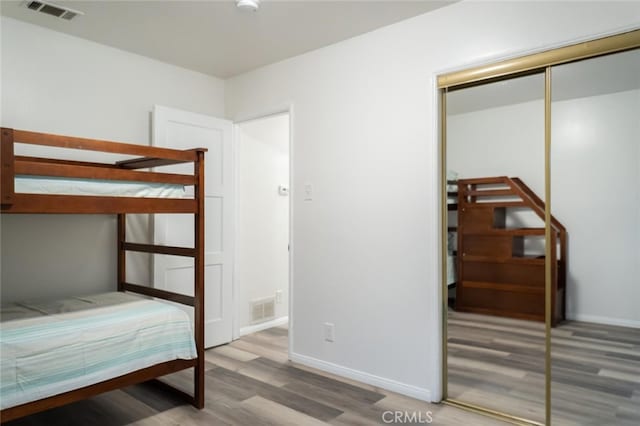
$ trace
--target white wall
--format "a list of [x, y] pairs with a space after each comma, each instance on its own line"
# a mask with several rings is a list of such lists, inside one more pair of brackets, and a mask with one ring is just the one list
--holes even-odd
[[240, 329], [252, 325], [251, 312], [251, 301], [276, 296], [276, 291], [282, 291], [282, 300], [275, 305], [275, 318], [279, 319], [288, 316], [289, 271], [288, 250], [289, 228], [289, 197], [278, 194], [278, 188], [281, 184], [289, 188], [289, 115], [280, 115], [238, 124], [239, 161], [238, 168], [238, 210], [236, 276], [237, 303]]
[[[544, 172], [544, 100], [533, 101], [447, 116], [447, 168], [458, 173], [460, 179], [467, 178], [500, 176], [519, 177], [544, 201], [545, 195]], [[544, 221], [532, 212], [524, 210], [513, 210], [507, 215], [507, 227], [544, 227]], [[544, 243], [541, 239], [528, 238], [525, 242], [525, 251], [530, 254], [544, 254]], [[462, 90], [458, 95], [457, 101], [464, 102]], [[544, 79], [542, 78], [540, 89], [544, 92]]]
[[[224, 115], [224, 82], [218, 79], [8, 18], [1, 17], [2, 93], [2, 126], [37, 131], [144, 144], [150, 144], [150, 114], [154, 103], [216, 116]], [[2, 302], [31, 297], [62, 296], [72, 294], [114, 290], [116, 277], [115, 220], [113, 216], [62, 216], [2, 215]], [[139, 216], [132, 220], [133, 226], [130, 230], [139, 241], [146, 236], [146, 219]], [[138, 267], [134, 279], [146, 280], [148, 259], [139, 255], [133, 264]]]
[[[466, 178], [496, 176], [518, 176], [544, 200], [544, 76], [540, 74], [507, 81], [511, 95], [516, 100], [519, 92], [530, 86], [539, 88], [538, 99], [496, 107], [489, 106], [468, 112], [447, 115], [447, 168], [456, 171], [461, 179]], [[478, 96], [484, 97], [486, 106], [490, 104], [503, 82], [454, 91], [450, 94], [447, 101], [448, 111], [455, 110], [464, 111], [464, 105], [472, 104], [477, 107], [482, 105], [474, 99]]]
[[[640, 18], [640, 3], [585, 2], [463, 2], [228, 80], [226, 91], [227, 116], [236, 119], [267, 111], [287, 103], [293, 103], [293, 292], [293, 358], [297, 360], [426, 399], [440, 399], [439, 237], [438, 233], [437, 104], [433, 77], [438, 73], [559, 44], [637, 24]], [[335, 343], [324, 342], [322, 324], [326, 321], [335, 323]], [[313, 184], [314, 201], [303, 202], [304, 183]]]
[[640, 89], [618, 93], [559, 102], [553, 104], [552, 187], [552, 206], [554, 213], [566, 226], [569, 234], [567, 283], [568, 289], [567, 316], [572, 319], [636, 327], [640, 329], [640, 311], [638, 307], [640, 288], [637, 281], [640, 274], [640, 171], [640, 129], [638, 125], [638, 113], [640, 109]]

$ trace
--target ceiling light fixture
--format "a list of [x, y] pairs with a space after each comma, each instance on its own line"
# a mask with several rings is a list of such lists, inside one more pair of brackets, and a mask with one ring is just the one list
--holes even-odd
[[241, 10], [254, 12], [258, 10], [260, 2], [260, 0], [236, 0], [236, 6]]

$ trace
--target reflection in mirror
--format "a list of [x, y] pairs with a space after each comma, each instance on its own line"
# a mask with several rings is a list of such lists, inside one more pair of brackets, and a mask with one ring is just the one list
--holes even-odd
[[[449, 299], [447, 329], [447, 398], [543, 423], [545, 415], [545, 313], [544, 158], [544, 75], [537, 74], [453, 91], [447, 94], [446, 137], [448, 211], [448, 260], [447, 283]], [[561, 294], [555, 299], [558, 307], [562, 306]]]
[[551, 175], [552, 209], [568, 228], [568, 236], [566, 320], [552, 330], [552, 425], [640, 425], [640, 49], [554, 67], [552, 71], [552, 128]]

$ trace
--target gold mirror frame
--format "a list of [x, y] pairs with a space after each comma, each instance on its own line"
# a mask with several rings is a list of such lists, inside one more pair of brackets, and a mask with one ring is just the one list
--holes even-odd
[[[441, 238], [441, 254], [447, 253], [447, 220], [446, 163], [446, 108], [447, 94], [449, 90], [478, 85], [514, 77], [515, 75], [536, 72], [544, 72], [545, 80], [545, 241], [551, 241], [551, 192], [550, 169], [551, 133], [551, 71], [553, 66], [620, 52], [640, 48], [640, 28], [628, 32], [508, 60], [455, 72], [440, 75], [437, 80], [440, 93], [441, 136], [440, 140]], [[446, 275], [446, 257], [442, 256], [441, 262], [442, 320], [442, 377], [443, 403], [480, 414], [520, 425], [542, 425], [538, 422], [511, 415], [506, 413], [448, 398], [447, 333], [447, 323], [448, 291]], [[551, 425], [551, 281], [552, 271], [550, 262], [545, 262], [545, 425]], [[551, 256], [551, 245], [546, 243], [545, 255], [548, 260]]]

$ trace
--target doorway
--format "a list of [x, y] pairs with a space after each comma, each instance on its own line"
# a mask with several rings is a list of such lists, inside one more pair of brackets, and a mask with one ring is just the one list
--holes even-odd
[[234, 279], [236, 318], [235, 337], [254, 335], [257, 339], [272, 338], [280, 344], [288, 344], [290, 285], [289, 273], [290, 209], [290, 113], [284, 112], [237, 123], [235, 137], [237, 157], [237, 235], [235, 275]]

